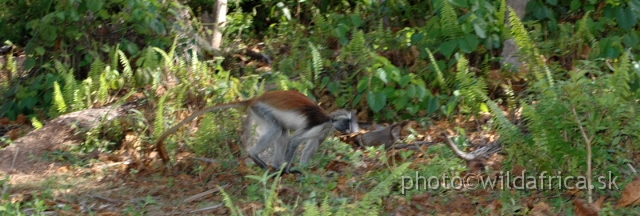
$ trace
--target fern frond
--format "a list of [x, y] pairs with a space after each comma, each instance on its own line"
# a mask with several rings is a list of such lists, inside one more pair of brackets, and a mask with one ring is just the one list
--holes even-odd
[[57, 81], [54, 81], [54, 86], [53, 99], [56, 110], [59, 114], [65, 113], [67, 109], [67, 105], [66, 104], [59, 85]]
[[83, 90], [83, 94], [79, 94], [85, 99], [85, 105], [84, 107], [88, 108], [92, 106], [91, 100], [91, 96], [92, 92], [93, 81], [91, 77], [89, 77], [83, 81], [82, 84]]
[[123, 71], [122, 75], [124, 76], [125, 80], [130, 80], [133, 74], [133, 71], [129, 60], [125, 54], [122, 50], [117, 50], [117, 52], [119, 56], [120, 62], [123, 67]]
[[584, 14], [583, 18], [580, 19], [577, 24], [578, 24], [577, 28], [577, 35], [580, 36], [586, 37], [588, 42], [592, 44], [596, 43], [596, 39], [589, 29], [587, 23], [591, 13], [591, 11], [588, 11], [588, 12]]
[[526, 62], [529, 69], [535, 77], [536, 80], [540, 81], [544, 80], [546, 74], [546, 80], [548, 85], [552, 87], [554, 85], [554, 81], [550, 70], [542, 59], [543, 57], [539, 54], [538, 50], [534, 45], [529, 37], [526, 29], [522, 23], [513, 9], [509, 7], [509, 22], [511, 26], [511, 33], [513, 36], [514, 40], [519, 48], [520, 58]]
[[304, 213], [305, 216], [320, 216], [320, 211], [316, 204], [312, 202], [308, 201], [303, 203]]
[[154, 121], [154, 129], [155, 137], [159, 137], [162, 133], [164, 130], [164, 104], [167, 98], [168, 94], [164, 94], [159, 100], [157, 107], [156, 113], [156, 117]]
[[632, 71], [629, 55], [628, 51], [623, 53], [623, 54], [620, 58], [620, 62], [615, 69], [613, 76], [610, 80], [610, 84], [614, 89], [614, 93], [625, 99], [630, 98], [631, 94], [629, 83], [630, 79], [629, 71]]
[[458, 22], [458, 18], [454, 9], [453, 6], [450, 5], [448, 1], [443, 1], [443, 7], [440, 16], [440, 25], [442, 29], [443, 34], [447, 40], [450, 40], [459, 37], [461, 32], [460, 31], [461, 28], [459, 23]]
[[175, 56], [175, 52], [177, 45], [178, 41], [178, 37], [177, 35], [174, 39], [174, 40], [169, 50], [169, 53], [167, 53], [168, 57], [170, 58], [169, 61], [173, 61], [173, 59], [171, 59]]
[[278, 186], [279, 181], [273, 181], [273, 182], [269, 191], [268, 192], [265, 202], [265, 207], [263, 211], [264, 216], [265, 215], [270, 215], [274, 214], [275, 205], [276, 205], [278, 197], [277, 198], [278, 193], [277, 192]]
[[97, 92], [97, 98], [98, 102], [100, 105], [104, 105], [107, 102], [108, 98], [108, 93], [109, 85], [106, 79], [106, 74], [104, 73], [100, 75], [99, 82], [99, 86]]
[[161, 83], [161, 70], [155, 70], [155, 72], [151, 72], [153, 75], [152, 85], [151, 89], [156, 89], [158, 88], [160, 83]]
[[507, 98], [507, 101], [509, 110], [513, 110], [516, 109], [517, 103], [514, 92], [510, 85], [502, 84], [501, 86]]
[[429, 48], [425, 48], [433, 65], [436, 71], [438, 81], [442, 90], [445, 90], [447, 86], [447, 83], [444, 77], [444, 75], [440, 69], [435, 58]]
[[320, 53], [316, 47], [310, 42], [309, 41], [309, 46], [311, 50], [312, 59], [312, 63], [313, 73], [308, 77], [313, 77], [314, 82], [319, 80], [319, 75], [322, 71], [323, 67], [323, 62], [322, 57]]
[[484, 101], [489, 99], [487, 95], [487, 86], [482, 77], [476, 77], [472, 74], [470, 72], [468, 68], [468, 61], [463, 55], [458, 59], [457, 68], [456, 79], [459, 84], [459, 88], [460, 92], [463, 97], [464, 104], [471, 107], [473, 112], [479, 111], [480, 104]]
[[118, 43], [115, 47], [110, 50], [109, 56], [111, 60], [111, 68], [117, 68], [118, 64], [118, 51], [120, 51], [119, 46], [119, 44]]
[[55, 70], [59, 73], [66, 73], [68, 72], [68, 68], [63, 65], [59, 60], [54, 60], [54, 66]]
[[323, 14], [322, 14], [318, 11], [317, 10], [314, 14], [314, 17], [312, 18], [314, 25], [317, 29], [318, 31], [323, 32], [327, 29], [328, 26], [327, 21]]
[[163, 58], [166, 67], [171, 67], [172, 65], [173, 60], [168, 53], [167, 53], [163, 50], [156, 47], [152, 47], [150, 48], [160, 54]]
[[142, 58], [143, 58], [143, 62], [142, 67], [144, 68], [148, 68], [153, 69], [157, 68], [159, 64], [158, 59], [156, 53], [154, 49], [150, 47], [147, 47], [144, 52]]
[[186, 93], [189, 88], [189, 85], [187, 85], [179, 84], [182, 86], [178, 86], [179, 90], [177, 91], [176, 100], [175, 104], [183, 104]]
[[[103, 61], [99, 59], [95, 59], [91, 65], [88, 77], [89, 77], [93, 80], [99, 80], [101, 74], [105, 72], [105, 65]], [[98, 88], [97, 82], [95, 86], [91, 86], [92, 90], [97, 90]]]
[[86, 108], [84, 101], [83, 93], [81, 90], [85, 88], [83, 86], [82, 88], [76, 89], [74, 90], [73, 95], [73, 106], [75, 110], [82, 110]]
[[508, 119], [502, 111], [494, 101], [490, 100], [486, 100], [485, 102], [491, 113], [494, 120], [495, 127], [501, 136], [501, 140], [505, 140], [506, 143], [523, 143], [524, 141], [523, 136], [514, 124], [510, 121]]
[[43, 127], [43, 123], [41, 122], [35, 117], [35, 116], [30, 119], [30, 120], [32, 124], [33, 127], [37, 130]]
[[507, 5], [506, 0], [501, 0], [500, 3], [499, 9], [497, 11], [496, 17], [498, 22], [504, 24], [506, 20], [505, 19], [507, 9]]
[[234, 203], [233, 205], [233, 201], [230, 197], [224, 190], [222, 187], [218, 186], [217, 185], [218, 189], [222, 195], [223, 199], [223, 202], [225, 205], [230, 211], [231, 212], [230, 215], [234, 216], [238, 216], [242, 215], [241, 211]]
[[197, 57], [197, 54], [195, 49], [193, 49], [191, 55], [191, 73], [194, 74], [200, 74], [197, 72], [199, 72], [198, 68], [200, 64], [200, 62]]
[[[63, 96], [66, 99], [70, 102], [74, 99], [74, 92], [76, 91], [77, 87], [77, 81], [76, 81], [73, 73], [73, 69], [72, 68], [69, 72], [64, 75], [64, 79]], [[72, 110], [80, 110], [76, 107], [74, 103], [71, 104]]]
[[369, 214], [373, 212], [380, 212], [382, 206], [382, 199], [380, 198], [387, 196], [390, 192], [391, 185], [403, 174], [411, 163], [404, 163], [394, 169], [386, 179], [375, 186], [372, 190], [368, 192], [358, 204], [356, 211], [356, 215], [364, 215]]
[[368, 55], [368, 50], [366, 46], [366, 41], [364, 32], [362, 30], [358, 30], [353, 32], [352, 37], [348, 44], [344, 47], [337, 58], [338, 59], [344, 61], [354, 61], [354, 60]]
[[325, 198], [321, 204], [320, 209], [321, 214], [324, 215], [331, 215], [331, 207], [329, 203], [328, 196], [325, 196]]
[[350, 215], [348, 209], [347, 201], [345, 198], [342, 203], [336, 212], [335, 216], [345, 216]]

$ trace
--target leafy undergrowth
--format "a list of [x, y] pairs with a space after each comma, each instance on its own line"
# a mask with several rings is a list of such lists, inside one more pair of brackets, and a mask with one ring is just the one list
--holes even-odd
[[[226, 160], [197, 157], [187, 151], [177, 153], [171, 166], [165, 168], [153, 151], [139, 154], [139, 139], [131, 134], [125, 135], [120, 148], [112, 153], [99, 153], [92, 156], [90, 160], [77, 160], [60, 152], [46, 153], [35, 159], [57, 163], [55, 170], [34, 178], [4, 179], [2, 194], [4, 198], [0, 207], [1, 212], [45, 214], [55, 212], [61, 215], [75, 215], [81, 213], [104, 215], [224, 215], [237, 214], [252, 215], [259, 214], [298, 215], [314, 213], [335, 213], [362, 212], [399, 215], [436, 214], [481, 215], [514, 215], [518, 214], [551, 215], [565, 215], [598, 212], [611, 214], [632, 213], [634, 208], [613, 209], [622, 193], [622, 188], [608, 196], [601, 196], [594, 207], [579, 199], [585, 191], [569, 190], [562, 196], [550, 196], [543, 190], [518, 190], [508, 183], [491, 187], [483, 186], [462, 185], [455, 181], [470, 176], [496, 179], [501, 173], [503, 156], [495, 154], [484, 160], [466, 162], [455, 155], [437, 136], [442, 131], [466, 131], [469, 146], [460, 146], [467, 150], [479, 147], [483, 141], [495, 139], [494, 134], [480, 129], [474, 120], [455, 119], [435, 121], [430, 128], [421, 128], [411, 123], [415, 135], [429, 141], [433, 144], [411, 149], [396, 149], [387, 151], [373, 147], [359, 149], [340, 141], [339, 136], [324, 143], [311, 165], [297, 169], [304, 170], [304, 175], [286, 175], [281, 178], [271, 178], [244, 156]], [[520, 173], [523, 167], [514, 167], [511, 173]], [[624, 193], [639, 194], [637, 188]], [[403, 135], [408, 136], [410, 130], [403, 130]], [[440, 182], [432, 183], [433, 178], [438, 178]], [[634, 202], [633, 196], [628, 195], [628, 199]], [[418, 181], [430, 182], [426, 186]], [[393, 172], [400, 170], [400, 176]]]

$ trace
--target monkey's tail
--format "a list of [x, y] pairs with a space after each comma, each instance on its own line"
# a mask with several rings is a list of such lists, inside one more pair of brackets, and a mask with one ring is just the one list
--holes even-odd
[[250, 104], [251, 100], [247, 100], [243, 101], [239, 101], [230, 103], [220, 104], [205, 108], [201, 110], [190, 115], [174, 126], [165, 131], [158, 139], [156, 143], [156, 148], [160, 156], [165, 164], [169, 162], [170, 159], [166, 150], [164, 146], [164, 140], [170, 135], [175, 132], [183, 125], [191, 121], [197, 117], [208, 112], [220, 109], [235, 108], [246, 108]]

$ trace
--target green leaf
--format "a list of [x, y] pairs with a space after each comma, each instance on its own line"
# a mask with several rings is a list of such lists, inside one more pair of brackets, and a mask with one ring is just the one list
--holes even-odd
[[415, 44], [421, 42], [424, 36], [425, 35], [421, 32], [418, 32], [414, 34], [411, 37], [411, 44]]
[[329, 83], [330, 79], [328, 76], [323, 76], [321, 82], [320, 86], [319, 87], [320, 89], [325, 88], [328, 83]]
[[351, 22], [351, 24], [355, 27], [360, 27], [362, 23], [362, 20], [359, 14], [354, 14], [350, 16]]
[[[352, 104], [350, 104], [354, 107], [358, 105], [362, 99], [362, 96], [363, 98], [364, 94], [357, 94], [352, 101]], [[343, 98], [341, 97], [337, 99]], [[343, 107], [345, 106], [341, 106], [339, 107]]]
[[582, 5], [581, 1], [579, 0], [572, 0], [570, 4], [570, 10], [573, 11], [578, 10]]
[[346, 33], [348, 30], [348, 28], [343, 24], [338, 24], [338, 26], [337, 27], [333, 29], [332, 34], [336, 37], [340, 39], [345, 38], [346, 38]]
[[475, 23], [473, 24], [474, 30], [476, 34], [479, 38], [483, 38], [483, 39], [487, 37], [486, 30], [486, 24], [484, 25], [479, 23]]
[[375, 73], [378, 78], [386, 84], [388, 83], [387, 74], [387, 73], [384, 69], [380, 68], [376, 69]]
[[426, 105], [427, 105], [426, 109], [427, 113], [433, 113], [438, 110], [438, 109], [440, 105], [439, 98], [435, 96], [431, 96], [431, 94], [426, 101]]
[[488, 113], [489, 111], [489, 110], [488, 106], [484, 103], [480, 103], [480, 111], [483, 112]]
[[408, 106], [404, 109], [410, 114], [412, 115], [416, 114], [419, 110], [420, 112], [420, 107], [416, 105], [410, 105], [412, 106]]
[[45, 51], [44, 47], [40, 46], [39, 46], [37, 47], [36, 47], [34, 51], [35, 51], [36, 54], [41, 56], [42, 55], [46, 52]]
[[416, 86], [414, 85], [409, 85], [407, 88], [407, 90], [406, 95], [411, 98], [413, 98], [416, 94]]
[[439, 47], [440, 52], [447, 58], [449, 58], [454, 51], [458, 44], [459, 43], [455, 40], [450, 40], [452, 41], [447, 41], [441, 44]]
[[398, 81], [398, 84], [403, 88], [411, 81], [412, 77], [410, 75], [406, 74], [406, 75], [401, 76]]
[[370, 108], [375, 112], [379, 112], [386, 104], [387, 99], [387, 95], [385, 93], [381, 92], [377, 92], [369, 91], [367, 97], [367, 102]]
[[624, 35], [622, 39], [623, 44], [624, 42], [625, 47], [634, 47], [640, 42], [640, 38], [637, 36], [639, 35], [634, 32], [633, 33], [629, 33]]
[[93, 0], [89, 2], [87, 2], [87, 5], [88, 9], [95, 13], [99, 11], [102, 7], [104, 5], [104, 1], [102, 0]]
[[80, 18], [79, 14], [78, 16], [78, 11], [76, 10], [70, 10], [69, 13], [69, 19], [74, 22], [79, 20]]
[[159, 20], [155, 19], [154, 19], [150, 22], [149, 26], [154, 32], [160, 35], [165, 35], [166, 31], [165, 27]]
[[461, 50], [467, 53], [471, 53], [471, 52], [475, 51], [479, 43], [479, 41], [477, 37], [475, 35], [471, 34], [468, 34], [463, 37], [464, 38], [459, 38], [458, 41], [459, 45]]
[[[428, 91], [425, 87], [425, 85], [417, 85], [416, 91], [417, 95], [417, 99], [418, 97], [421, 101], [427, 94], [427, 90]], [[431, 95], [430, 91], [429, 94], [430, 95]]]
[[31, 109], [31, 108], [35, 107], [35, 106], [38, 101], [38, 99], [34, 97], [28, 97], [30, 98], [26, 98], [20, 102], [23, 102], [23, 104], [27, 109]]
[[358, 82], [357, 86], [357, 90], [359, 93], [363, 93], [368, 87], [368, 79], [365, 77], [361, 78]]
[[640, 0], [630, 0], [628, 3], [631, 8], [636, 11], [640, 11]]
[[399, 111], [405, 108], [408, 103], [410, 98], [409, 97], [404, 91], [400, 91], [397, 96], [393, 101], [394, 108]]
[[55, 12], [56, 17], [60, 20], [63, 21], [65, 17], [65, 15], [64, 11], [60, 11], [56, 13]]
[[33, 68], [35, 66], [35, 62], [36, 62], [34, 58], [32, 57], [31, 57], [26, 60], [25, 59], [24, 66], [25, 70], [29, 70]]
[[336, 82], [329, 82], [327, 85], [327, 87], [328, 91], [332, 93], [333, 95], [337, 95], [339, 88], [339, 84]]
[[618, 7], [616, 15], [616, 19], [618, 26], [627, 31], [631, 29], [635, 26], [637, 22], [637, 18], [635, 12], [632, 11], [630, 7]]

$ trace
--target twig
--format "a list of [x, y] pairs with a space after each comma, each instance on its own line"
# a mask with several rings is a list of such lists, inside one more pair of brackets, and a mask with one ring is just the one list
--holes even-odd
[[211, 206], [206, 207], [199, 209], [187, 212], [191, 214], [195, 213], [199, 213], [201, 212], [213, 210], [218, 208], [224, 205], [221, 203], [219, 204], [218, 204]]
[[450, 138], [444, 133], [442, 133], [442, 135], [445, 139], [447, 141], [446, 144], [453, 150], [455, 154], [464, 159], [468, 161], [471, 160], [475, 159], [477, 156], [473, 154], [467, 153], [464, 152], [460, 150]]
[[116, 200], [110, 198], [104, 197], [100, 195], [90, 195], [90, 197], [100, 200], [115, 204], [122, 204], [122, 201]]
[[202, 161], [210, 163], [216, 164], [220, 163], [218, 161], [213, 159], [200, 157], [193, 157], [193, 159]]
[[630, 165], [632, 164], [627, 162], [626, 164], [635, 175], [637, 175], [638, 174], [636, 170], [632, 165]]
[[412, 149], [417, 149], [421, 146], [424, 145], [429, 146], [435, 144], [434, 142], [424, 141], [424, 140], [422, 141], [416, 141], [409, 144], [404, 143], [406, 144], [393, 145], [390, 149], [405, 149], [403, 148]]
[[587, 171], [586, 173], [587, 177], [588, 197], [588, 201], [590, 204], [593, 203], [592, 192], [592, 184], [591, 180], [592, 176], [592, 164], [591, 159], [592, 155], [591, 148], [591, 140], [586, 133], [584, 128], [582, 126], [578, 115], [576, 110], [574, 106], [572, 106], [572, 112], [576, 118], [576, 122], [586, 143], [587, 151]]
[[13, 158], [12, 163], [10, 170], [13, 170], [19, 151], [19, 147], [18, 149], [17, 147]]
[[[219, 188], [214, 188], [216, 189], [211, 189], [206, 191], [192, 196], [184, 200], [182, 203], [186, 203], [191, 202], [195, 200], [203, 197], [207, 195], [215, 193], [219, 191]], [[221, 186], [221, 188], [225, 188], [229, 186], [229, 184], [228, 184]]]

